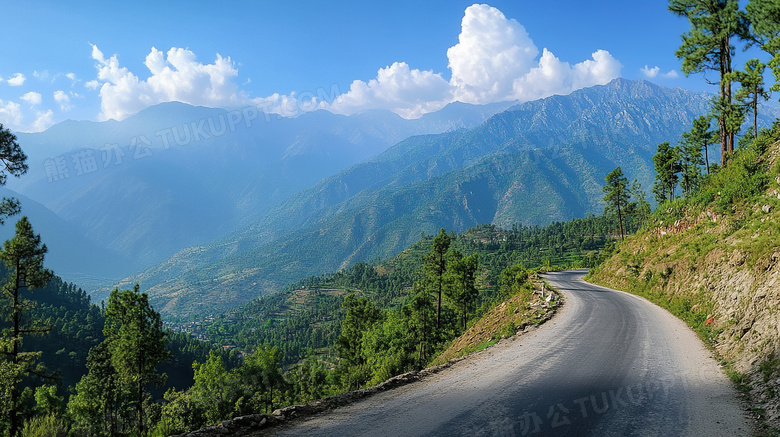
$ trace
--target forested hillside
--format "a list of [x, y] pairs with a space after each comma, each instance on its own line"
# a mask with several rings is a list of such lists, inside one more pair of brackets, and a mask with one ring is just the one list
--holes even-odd
[[[293, 283], [282, 292], [260, 298], [217, 317], [211, 322], [202, 324], [202, 331], [219, 344], [234, 344], [243, 348], [267, 342], [277, 345], [282, 353], [282, 362], [287, 364], [296, 362], [310, 352], [330, 353], [339, 335], [344, 312], [341, 307], [345, 297], [350, 293], [367, 298], [379, 308], [394, 308], [407, 302], [413, 292], [413, 284], [422, 279], [423, 258], [430, 249], [434, 236], [426, 236], [399, 254], [387, 260], [362, 261], [342, 271], [308, 278]], [[543, 228], [521, 226], [509, 231], [489, 225], [472, 228], [461, 234], [451, 234], [451, 248], [466, 257], [474, 255], [479, 259], [479, 267], [476, 277], [476, 285], [480, 292], [474, 308], [492, 305], [498, 293], [502, 272], [516, 264], [533, 268], [546, 265], [593, 265], [614, 229], [614, 221], [600, 216], [555, 223]]]
[[[68, 406], [75, 408], [69, 417], [73, 421], [85, 419], [77, 404], [106, 402], [108, 398], [81, 394], [72, 401], [80, 386], [94, 382], [83, 382], [87, 370], [100, 365], [110, 378], [114, 370], [108, 371], [110, 358], [98, 357], [110, 334], [111, 301], [94, 304], [87, 293], [73, 284], [65, 282], [44, 268], [46, 249], [38, 235], [34, 233], [26, 216], [16, 224], [16, 234], [5, 242], [0, 253], [0, 277], [2, 281], [0, 332], [0, 351], [5, 358], [0, 363], [0, 370], [4, 383], [0, 395], [0, 403], [3, 412], [0, 416], [0, 433], [14, 435], [22, 430], [22, 425], [26, 424], [40, 430], [60, 426], [55, 424]], [[167, 388], [185, 388], [192, 385], [194, 375], [191, 363], [196, 360], [205, 360], [213, 350], [211, 344], [196, 340], [187, 335], [163, 330], [161, 324], [158, 330], [164, 348], [163, 359], [159, 364], [159, 371], [171, 377], [159, 379], [159, 385], [148, 387], [159, 398]], [[237, 354], [219, 350], [219, 354], [226, 363], [235, 366], [238, 360]], [[122, 403], [118, 396], [115, 401]]]

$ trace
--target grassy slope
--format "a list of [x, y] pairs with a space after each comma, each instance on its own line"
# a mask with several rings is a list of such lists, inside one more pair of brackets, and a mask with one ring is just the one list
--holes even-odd
[[[551, 291], [550, 286], [546, 287], [545, 297], [541, 296], [542, 282], [534, 272], [531, 279], [525, 289], [492, 308], [482, 317], [471, 324], [467, 331], [453, 341], [450, 346], [446, 349], [433, 360], [431, 365], [438, 365], [483, 349], [503, 339], [522, 332], [526, 327], [538, 325], [551, 318], [560, 306], [561, 301], [557, 293]], [[550, 292], [554, 293], [550, 302], [544, 302]]]
[[765, 423], [764, 431], [780, 423], [780, 298], [780, 178], [778, 174], [780, 143], [774, 143], [763, 154], [750, 149], [739, 152], [730, 165], [709, 180], [704, 189], [692, 198], [665, 204], [654, 214], [652, 226], [626, 240], [607, 261], [591, 273], [590, 281], [642, 295], [670, 310], [688, 323], [717, 354], [727, 366], [729, 374], [749, 396], [755, 412]]

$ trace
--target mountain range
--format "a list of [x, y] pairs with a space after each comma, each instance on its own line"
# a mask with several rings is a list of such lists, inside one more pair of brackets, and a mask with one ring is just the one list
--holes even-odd
[[[708, 112], [711, 95], [618, 78], [608, 84], [522, 104], [503, 103], [483, 106], [456, 103], [416, 120], [407, 120], [387, 111], [371, 111], [346, 117], [319, 110], [288, 119], [241, 109], [214, 109], [171, 103], [153, 106], [121, 122], [63, 122], [39, 134], [19, 134], [19, 142], [30, 157], [30, 174], [8, 182], [7, 193], [20, 195], [34, 225], [50, 243], [49, 265], [67, 280], [77, 280], [101, 300], [113, 286], [130, 287], [137, 282], [148, 292], [156, 308], [167, 318], [185, 318], [221, 311], [279, 289], [300, 278], [330, 272], [362, 260], [391, 257], [419, 239], [420, 234], [432, 234], [443, 228], [460, 231], [485, 222], [508, 228], [514, 224], [539, 225], [602, 212], [604, 176], [618, 165], [649, 192], [653, 181], [652, 157], [659, 142], [676, 142], [695, 117]], [[765, 124], [778, 114], [761, 114]], [[53, 229], [63, 229], [56, 242]]]
[[[256, 108], [222, 109], [195, 107], [178, 102], [156, 105], [124, 120], [100, 122], [74, 121], [62, 122], [41, 133], [18, 134], [19, 142], [29, 157], [30, 171], [21, 178], [9, 180], [7, 188], [52, 212], [32, 223], [52, 228], [55, 217], [68, 225], [68, 234], [83, 241], [70, 247], [50, 246], [50, 265], [67, 280], [74, 280], [91, 290], [163, 261], [184, 248], [198, 244], [204, 244], [254, 222], [288, 196], [332, 174], [379, 153], [391, 145], [411, 135], [472, 127], [512, 104], [508, 102], [489, 105], [452, 104], [437, 113], [408, 121], [389, 111], [372, 111], [348, 117], [323, 111], [310, 112], [291, 119], [258, 112]], [[89, 257], [99, 251], [118, 255]], [[61, 259], [84, 260], [80, 265]]]
[[119, 282], [120, 287], [142, 283], [161, 312], [169, 317], [215, 312], [279, 289], [294, 280], [343, 268], [357, 261], [392, 256], [416, 241], [421, 233], [432, 234], [440, 228], [462, 231], [477, 224], [490, 223], [507, 227], [513, 224], [540, 225], [602, 211], [604, 176], [616, 166], [621, 166], [630, 179], [637, 178], [647, 190], [653, 179], [652, 157], [659, 142], [677, 140], [682, 132], [689, 129], [694, 118], [707, 112], [710, 99], [706, 94], [661, 87], [648, 82], [617, 79], [609, 84], [515, 106], [495, 115], [473, 128], [437, 134], [411, 136], [371, 159], [352, 166], [290, 196], [252, 224], [211, 243], [186, 248], [164, 262]]

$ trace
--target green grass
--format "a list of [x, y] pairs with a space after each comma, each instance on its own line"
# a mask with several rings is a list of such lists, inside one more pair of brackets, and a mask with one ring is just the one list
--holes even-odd
[[745, 374], [737, 371], [727, 366], [726, 369], [726, 373], [730, 380], [734, 383], [738, 390], [742, 393], [748, 393], [752, 388], [749, 382], [749, 377]]

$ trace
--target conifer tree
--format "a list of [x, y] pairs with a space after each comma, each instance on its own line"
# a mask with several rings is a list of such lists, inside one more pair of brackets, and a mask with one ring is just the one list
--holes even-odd
[[719, 95], [716, 105], [721, 141], [721, 164], [725, 163], [726, 156], [734, 151], [734, 134], [738, 129], [734, 129], [735, 120], [739, 118], [731, 113], [736, 109], [732, 101], [732, 90], [729, 75], [733, 71], [732, 56], [735, 50], [734, 44], [735, 40], [746, 40], [750, 37], [746, 13], [739, 10], [738, 0], [670, 0], [668, 8], [674, 14], [687, 18], [690, 24], [690, 31], [682, 35], [682, 44], [675, 53], [678, 58], [682, 59], [682, 70], [686, 76], [692, 73], [714, 71], [719, 74], [718, 82], [711, 82], [719, 85]]
[[744, 71], [735, 71], [732, 75], [733, 79], [740, 84], [740, 89], [735, 93], [735, 98], [741, 105], [749, 110], [753, 117], [753, 122], [754, 138], [758, 139], [758, 128], [757, 124], [758, 110], [758, 104], [760, 100], [768, 100], [770, 96], [764, 87], [764, 80], [763, 75], [766, 65], [761, 62], [757, 59], [752, 59], [746, 62]]
[[702, 148], [696, 143], [686, 141], [685, 133], [683, 136], [681, 142], [677, 147], [679, 160], [678, 167], [680, 174], [680, 183], [684, 195], [687, 196], [698, 188], [701, 182], [702, 176], [700, 167], [704, 162], [702, 154]]
[[160, 315], [150, 306], [147, 293], [141, 293], [138, 284], [131, 290], [112, 290], [105, 309], [106, 320], [103, 329], [105, 340], [90, 350], [87, 367], [88, 372], [77, 385], [75, 394], [71, 399], [68, 406], [77, 427], [88, 433], [126, 433], [131, 430], [134, 435], [146, 435], [148, 428], [148, 421], [145, 413], [151, 397], [147, 390], [149, 383], [163, 383], [166, 375], [157, 373], [157, 366], [168, 359], [170, 354], [166, 346], [166, 336], [163, 330]]
[[682, 138], [681, 142], [687, 147], [697, 147], [702, 150], [702, 153], [707, 174], [710, 174], [710, 169], [708, 157], [708, 146], [715, 143], [717, 140], [717, 132], [710, 130], [711, 116], [701, 116], [693, 120], [693, 126], [691, 130], [682, 134]]
[[428, 351], [428, 343], [430, 336], [429, 332], [431, 328], [434, 309], [427, 290], [421, 290], [417, 283], [413, 290], [413, 296], [408, 305], [411, 322], [410, 324], [414, 332], [412, 333], [419, 343], [417, 357], [417, 366], [421, 368], [427, 363]]
[[157, 372], [157, 366], [167, 360], [170, 355], [166, 347], [166, 339], [160, 316], [150, 305], [147, 293], [141, 293], [137, 283], [133, 289], [120, 291], [116, 288], [111, 292], [106, 308], [106, 321], [104, 327], [104, 333], [111, 358], [111, 363], [117, 374], [117, 382], [126, 400], [126, 407], [134, 411], [137, 432], [143, 435], [146, 429], [144, 410], [150, 396], [147, 391], [147, 384], [152, 383], [162, 384], [165, 380], [165, 375]]
[[[8, 175], [18, 177], [26, 173], [28, 169], [26, 162], [27, 158], [18, 143], [16, 136], [7, 129], [0, 122], [0, 186], [6, 185]], [[0, 225], [4, 224], [6, 218], [20, 212], [20, 203], [16, 198], [4, 198], [0, 199]]]
[[21, 426], [20, 386], [23, 378], [34, 376], [48, 378], [44, 366], [39, 362], [40, 352], [23, 351], [22, 347], [24, 337], [48, 333], [49, 329], [46, 322], [38, 320], [26, 320], [25, 318], [36, 305], [27, 296], [31, 291], [46, 286], [52, 278], [52, 273], [43, 266], [44, 259], [47, 249], [39, 235], [35, 234], [27, 217], [23, 217], [16, 223], [16, 232], [13, 238], [5, 242], [0, 257], [8, 271], [7, 275], [2, 286], [3, 314], [10, 327], [4, 330], [0, 347], [4, 358], [1, 372], [7, 373], [8, 378], [0, 379], [0, 392], [7, 393], [7, 397], [3, 403], [9, 408], [2, 411], [8, 423], [9, 435], [14, 436], [19, 434]]
[[658, 145], [656, 155], [653, 156], [653, 161], [656, 173], [656, 182], [653, 189], [658, 203], [661, 203], [667, 200], [674, 200], [675, 187], [679, 179], [677, 175], [679, 171], [678, 149], [670, 146], [669, 142], [665, 142]]
[[447, 269], [447, 259], [446, 254], [449, 249], [451, 241], [450, 237], [442, 227], [437, 235], [433, 240], [429, 254], [424, 258], [425, 272], [428, 286], [437, 297], [436, 318], [436, 328], [439, 329], [441, 320], [441, 312], [442, 294], [444, 286], [444, 275]]
[[771, 85], [771, 91], [776, 91], [780, 90], [780, 1], [776, 0], [752, 0], [747, 3], [746, 9], [752, 32], [751, 37], [771, 58], [767, 65], [772, 69], [775, 80], [775, 84]]
[[635, 198], [635, 201], [630, 203], [633, 204], [633, 212], [639, 221], [638, 226], [640, 228], [645, 225], [651, 212], [651, 208], [650, 204], [646, 199], [646, 194], [638, 180], [634, 179], [629, 188], [630, 197]]
[[605, 210], [605, 214], [609, 214], [615, 212], [617, 215], [621, 238], [624, 239], [625, 235], [623, 213], [628, 205], [629, 197], [629, 193], [627, 187], [627, 178], [624, 176], [620, 167], [617, 167], [606, 176], [606, 184], [603, 188], [605, 195], [604, 200], [606, 203]]
[[341, 326], [341, 334], [336, 343], [336, 349], [339, 356], [343, 361], [340, 365], [342, 372], [342, 382], [348, 389], [355, 389], [365, 383], [370, 373], [367, 368], [366, 359], [362, 352], [363, 337], [381, 318], [381, 310], [364, 297], [356, 297], [352, 294], [348, 294], [341, 306], [347, 311]]
[[479, 263], [477, 254], [464, 258], [458, 251], [452, 251], [449, 257], [447, 271], [445, 275], [445, 292], [448, 298], [458, 310], [461, 314], [462, 326], [466, 330], [469, 311], [473, 310], [478, 296], [478, 291], [475, 285], [475, 276]]

